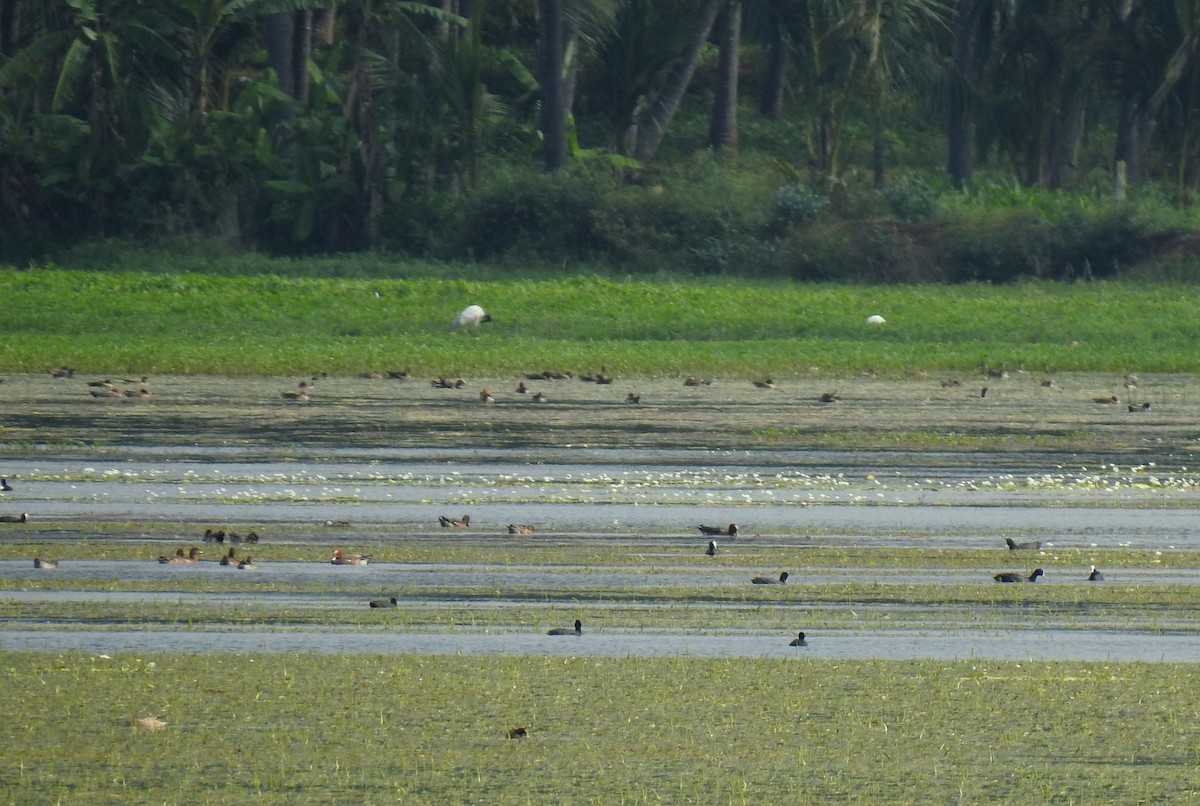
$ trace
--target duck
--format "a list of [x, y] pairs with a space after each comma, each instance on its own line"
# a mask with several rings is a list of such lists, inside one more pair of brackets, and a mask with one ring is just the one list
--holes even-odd
[[807, 646], [805, 633], [801, 631], [798, 633], [798, 637], [794, 639], [790, 642], [789, 646], [794, 647], [803, 646]]
[[1128, 404], [1128, 412], [1141, 412], [1150, 411], [1152, 407], [1150, 402], [1148, 401], [1141, 404]]
[[257, 570], [257, 566], [253, 562], [251, 557], [247, 555], [247, 557], [238, 562], [236, 567], [240, 570]]
[[339, 565], [349, 565], [364, 566], [368, 564], [369, 556], [356, 554], [352, 555], [345, 554], [339, 549], [335, 551], [330, 564]]
[[370, 608], [395, 608], [398, 604], [397, 598], [393, 596], [387, 599], [380, 599], [372, 600], [368, 603]]
[[1093, 402], [1097, 404], [1108, 405], [1119, 403], [1117, 395], [1112, 395], [1107, 397], [1099, 397], [1093, 398]]
[[1105, 576], [1099, 571], [1095, 565], [1092, 565], [1089, 574], [1087, 578], [1088, 581], [1103, 581]]
[[688, 387], [707, 386], [712, 384], [712, 378], [698, 378], [694, 376], [689, 376], [684, 379], [683, 386]]
[[186, 554], [182, 548], [177, 549], [174, 555], [161, 555], [157, 558], [159, 563], [184, 564], [193, 564], [197, 563], [202, 552], [199, 548], [193, 546]]
[[1040, 577], [1044, 576], [1043, 569], [1037, 568], [1027, 576], [1021, 573], [1015, 572], [1002, 572], [994, 575], [994, 579], [998, 582], [1005, 583], [1028, 582], [1033, 583]]
[[510, 739], [515, 739], [526, 738], [528, 735], [528, 730], [523, 727], [512, 727], [505, 730], [505, 736]]
[[777, 387], [772, 378], [768, 377], [767, 378], [753, 381], [754, 386], [758, 388], [771, 389], [776, 389]]
[[574, 623], [574, 628], [561, 627], [552, 629], [546, 634], [553, 636], [566, 635], [571, 635], [578, 636], [582, 635], [582, 626], [581, 621], [577, 619]]
[[409, 368], [406, 368], [402, 370], [388, 370], [387, 375], [388, 379], [391, 379], [403, 381], [407, 381], [411, 379], [411, 372]]
[[13, 491], [13, 487], [11, 486], [6, 478], [0, 478], [0, 491], [5, 492], [9, 492]]
[[820, 403], [827, 404], [839, 401], [840, 397], [837, 393], [832, 391], [823, 393], [819, 396], [818, 400]]
[[1005, 537], [1005, 542], [1009, 550], [1040, 550], [1040, 541], [1033, 541], [1017, 542], [1010, 538]]
[[718, 552], [717, 545], [715, 541], [710, 541], [707, 548], [705, 552], [707, 556], [716, 556]]
[[480, 402], [486, 404], [493, 404], [496, 402], [495, 398], [491, 392], [490, 389], [484, 388], [479, 395]]
[[735, 523], [731, 523], [726, 527], [702, 525], [697, 527], [704, 536], [723, 536], [736, 537], [738, 533], [738, 528]]
[[541, 392], [537, 392], [531, 398], [534, 403], [540, 404], [544, 404], [548, 403], [548, 399], [547, 395]]
[[515, 524], [507, 524], [507, 530], [509, 534], [526, 535], [533, 535], [535, 532], [535, 526], [528, 524], [523, 524], [519, 525]]
[[451, 326], [451, 330], [463, 330], [472, 331], [477, 330], [481, 324], [494, 321], [492, 316], [485, 311], [484, 308], [476, 304], [472, 304], [463, 309], [453, 320]]
[[528, 388], [524, 382], [520, 381], [517, 386], [515, 390], [516, 394], [525, 394], [528, 392]]
[[108, 387], [94, 388], [89, 390], [92, 397], [100, 399], [123, 397], [122, 393], [120, 389], [114, 386], [106, 386]]
[[465, 528], [469, 527], [470, 521], [469, 515], [464, 515], [459, 519], [455, 519], [444, 516], [439, 516], [439, 522], [442, 527], [447, 528], [453, 527], [456, 528]]
[[19, 515], [0, 515], [0, 523], [27, 523], [29, 519], [28, 513], [23, 513]]
[[301, 381], [296, 390], [287, 391], [281, 392], [281, 396], [286, 400], [297, 402], [308, 402], [310, 399], [308, 392], [309, 384], [305, 381]]
[[47, 570], [56, 570], [59, 566], [59, 562], [55, 560], [45, 560], [38, 557], [33, 558], [33, 564], [35, 568]]
[[235, 556], [236, 548], [230, 548], [227, 554], [222, 556], [219, 562], [220, 565], [225, 566], [234, 566], [238, 562]]
[[784, 584], [790, 575], [786, 571], [781, 573], [778, 579], [760, 576], [752, 578], [752, 584]]
[[627, 396], [625, 402], [632, 405], [640, 404], [640, 394], [636, 394], [631, 392]]
[[204, 535], [204, 542], [212, 542], [223, 543], [226, 538], [226, 532], [222, 530], [215, 531], [210, 528], [206, 528]]

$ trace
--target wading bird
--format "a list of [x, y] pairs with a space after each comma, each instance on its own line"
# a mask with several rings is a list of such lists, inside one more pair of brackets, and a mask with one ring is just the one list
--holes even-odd
[[469, 305], [460, 312], [455, 318], [452, 323], [451, 330], [472, 330], [477, 329], [480, 324], [493, 321], [492, 317], [479, 305]]

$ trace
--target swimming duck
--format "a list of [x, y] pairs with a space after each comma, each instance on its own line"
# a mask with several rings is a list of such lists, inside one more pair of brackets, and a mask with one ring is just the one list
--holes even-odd
[[240, 570], [257, 570], [257, 566], [253, 562], [251, 557], [247, 555], [247, 557], [238, 562], [236, 567]]
[[223, 555], [219, 561], [219, 564], [223, 566], [232, 566], [237, 564], [237, 560], [235, 556], [236, 548], [230, 548], [227, 554]]
[[111, 398], [122, 397], [122, 393], [120, 389], [114, 386], [108, 386], [106, 387], [96, 388], [89, 390], [91, 395], [95, 398], [104, 399]]
[[212, 542], [223, 543], [226, 538], [226, 534], [224, 530], [215, 531], [210, 528], [206, 528], [203, 538], [205, 542]]
[[551, 629], [547, 634], [552, 636], [565, 635], [569, 635], [580, 636], [582, 633], [582, 626], [581, 621], [577, 619], [574, 624], [574, 629], [563, 627]]
[[710, 541], [707, 548], [706, 553], [707, 556], [716, 556], [718, 552], [717, 546], [715, 541]]
[[38, 557], [33, 558], [33, 564], [35, 568], [47, 570], [56, 570], [59, 566], [59, 562], [55, 560], [45, 560]]
[[1035, 541], [1017, 542], [1009, 538], [1005, 538], [1006, 545], [1009, 550], [1036, 550], [1040, 549], [1040, 541]]
[[525, 738], [529, 735], [527, 729], [523, 727], [506, 728], [505, 734], [508, 739], [515, 739]]
[[1087, 578], [1088, 581], [1103, 581], [1104, 577], [1102, 573], [1097, 569], [1095, 565], [1092, 565], [1090, 572]]
[[488, 404], [494, 404], [496, 401], [493, 395], [490, 391], [491, 390], [486, 388], [481, 391], [479, 397], [481, 403]]
[[344, 554], [339, 548], [334, 554], [330, 564], [339, 565], [351, 565], [364, 566], [368, 564], [369, 556], [355, 554], [351, 555]]
[[683, 385], [686, 387], [707, 386], [712, 384], [712, 378], [698, 378], [694, 376], [689, 376], [684, 379]]
[[199, 548], [193, 546], [186, 554], [182, 548], [177, 549], [175, 555], [159, 555], [158, 562], [166, 564], [171, 563], [194, 564], [199, 562], [199, 557], [202, 553]]
[[631, 392], [627, 396], [625, 402], [628, 404], [640, 404], [640, 394], [636, 394]]
[[13, 515], [0, 515], [0, 523], [27, 523], [29, 518], [28, 513], [23, 513], [19, 516]]
[[790, 575], [786, 571], [781, 573], [778, 579], [760, 576], [752, 578], [752, 584], [784, 584]]
[[1033, 583], [1040, 577], [1044, 576], [1043, 569], [1037, 568], [1027, 576], [1023, 574], [1015, 572], [1002, 572], [994, 575], [994, 579], [998, 582], [1006, 583], [1027, 582]]
[[1112, 395], [1108, 397], [1099, 397], [1093, 398], [1093, 402], [1097, 404], [1102, 404], [1106, 405], [1115, 404], [1119, 401], [1116, 395]]
[[305, 381], [300, 381], [296, 390], [282, 392], [281, 395], [284, 399], [296, 402], [307, 402], [311, 399], [308, 394], [309, 384]]
[[839, 401], [841, 397], [835, 392], [826, 392], [821, 394], [818, 399], [820, 403], [827, 404]]
[[13, 491], [13, 489], [6, 478], [0, 478], [0, 491], [6, 492]]
[[373, 600], [369, 601], [369, 608], [394, 608], [398, 606], [398, 601], [396, 597], [389, 597], [391, 598]]
[[758, 388], [771, 389], [776, 389], [777, 387], [772, 378], [768, 377], [767, 378], [753, 381], [754, 386]]
[[523, 524], [519, 525], [515, 524], [507, 524], [507, 530], [509, 534], [526, 535], [533, 535], [535, 532], [535, 526], [528, 524]]
[[802, 631], [798, 633], [798, 637], [790, 642], [789, 646], [793, 647], [802, 646], [807, 646], [805, 635]]
[[738, 528], [735, 523], [731, 523], [726, 527], [701, 525], [697, 527], [703, 535], [710, 536], [723, 536], [736, 537], [738, 533]]
[[442, 527], [447, 528], [451, 527], [458, 528], [465, 528], [469, 527], [470, 520], [469, 515], [464, 515], [459, 519], [455, 519], [444, 516], [439, 516], [439, 522]]
[[526, 394], [529, 390], [523, 381], [520, 381], [516, 387], [515, 392], [519, 394]]
[[1151, 403], [1147, 401], [1140, 404], [1128, 404], [1128, 412], [1143, 412], [1151, 410]]
[[387, 378], [403, 381], [407, 381], [411, 379], [411, 373], [410, 369], [406, 368], [398, 371], [391, 370], [387, 371]]
[[548, 402], [548, 396], [541, 392], [536, 392], [531, 399], [532, 399], [534, 403], [540, 404], [544, 404]]

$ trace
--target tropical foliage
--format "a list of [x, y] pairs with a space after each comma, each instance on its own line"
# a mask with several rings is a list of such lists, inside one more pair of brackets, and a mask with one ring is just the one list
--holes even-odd
[[[656, 194], [735, 199], [737, 194], [692, 185], [717, 171], [699, 155], [714, 147], [726, 179], [755, 184], [763, 219], [777, 190], [802, 185], [843, 211], [863, 207], [859, 191], [900, 188], [898, 221], [926, 217], [936, 206], [918, 197], [935, 189], [975, 189], [1000, 177], [1013, 185], [1092, 196], [1157, 187], [1175, 204], [1190, 205], [1200, 184], [1200, 3], [1158, 0], [443, 0], [162, 0], [0, 0], [0, 227], [7, 259], [45, 255], [53, 245], [96, 236], [213, 235], [239, 245], [288, 254], [385, 248], [413, 255], [468, 257], [498, 250], [494, 239], [481, 243], [470, 218], [498, 201], [477, 199], [521, 174], [562, 173], [561, 188], [591, 214], [572, 226], [630, 241]], [[727, 250], [750, 249], [765, 230], [739, 229], [734, 211], [701, 226]], [[540, 221], [509, 217], [499, 238], [519, 241]], [[676, 236], [654, 223], [652, 237], [668, 242]], [[602, 249], [617, 260], [629, 256], [618, 246]]]

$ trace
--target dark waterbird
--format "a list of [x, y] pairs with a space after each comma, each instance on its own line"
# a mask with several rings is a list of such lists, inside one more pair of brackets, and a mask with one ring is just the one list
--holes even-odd
[[1088, 581], [1103, 581], [1104, 577], [1102, 573], [1097, 569], [1095, 565], [1092, 565], [1090, 572], [1087, 578]]
[[778, 579], [760, 576], [752, 578], [752, 584], [784, 584], [790, 575], [787, 571], [781, 573]]
[[716, 556], [718, 552], [717, 546], [715, 541], [710, 541], [707, 548], [706, 553], [707, 556]]
[[563, 627], [551, 629], [547, 634], [552, 636], [565, 635], [569, 635], [580, 636], [582, 633], [582, 626], [581, 621], [577, 619], [574, 623], [574, 629]]
[[382, 599], [372, 600], [368, 603], [370, 608], [397, 608], [398, 602], [396, 597], [391, 597], [387, 599]]
[[13, 491], [13, 489], [6, 478], [0, 478], [0, 491], [6, 492]]
[[1005, 538], [1006, 544], [1009, 550], [1036, 550], [1040, 549], [1040, 541], [1035, 541], [1017, 542], [1010, 538]]
[[28, 513], [23, 513], [20, 515], [0, 515], [0, 523], [27, 523], [29, 519]]
[[798, 637], [794, 639], [790, 642], [789, 646], [793, 647], [802, 646], [807, 646], [806, 638], [804, 633], [802, 631], [798, 633]]
[[700, 525], [697, 527], [703, 535], [710, 536], [723, 536], [736, 537], [738, 533], [738, 526], [734, 523], [730, 523], [727, 527]]
[[1002, 572], [994, 575], [994, 579], [998, 582], [1005, 583], [1028, 582], [1033, 583], [1040, 577], [1044, 576], [1043, 569], [1037, 568], [1027, 576], [1024, 574], [1016, 572]]

